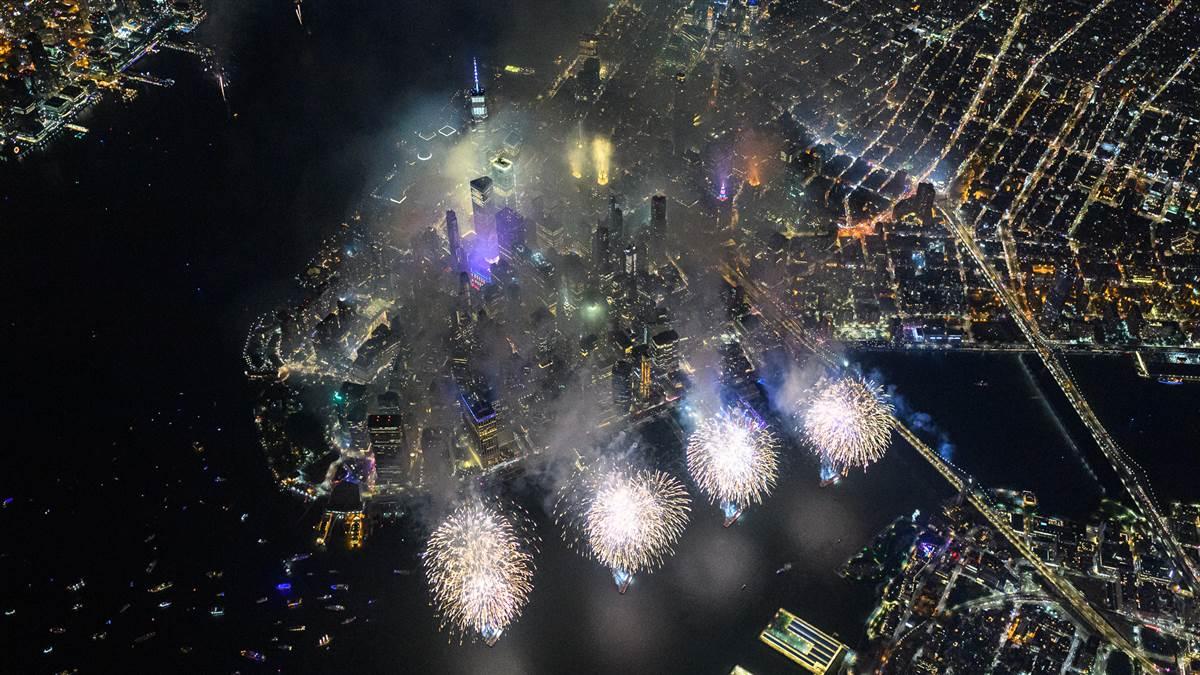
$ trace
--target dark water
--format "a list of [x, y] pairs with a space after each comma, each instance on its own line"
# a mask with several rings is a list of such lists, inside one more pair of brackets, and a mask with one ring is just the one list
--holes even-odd
[[[804, 457], [791, 457], [776, 495], [726, 531], [715, 508], [699, 505], [674, 558], [619, 597], [604, 570], [563, 547], [553, 529], [543, 526], [536, 589], [524, 616], [494, 648], [451, 645], [437, 627], [416, 564], [420, 532], [404, 523], [384, 529], [361, 554], [324, 553], [296, 566], [291, 597], [305, 597], [303, 607], [287, 610], [280, 558], [305, 549], [313, 515], [272, 487], [249, 418], [251, 395], [240, 370], [240, 343], [253, 316], [286, 298], [292, 275], [357, 204], [375, 176], [390, 164], [386, 149], [397, 132], [394, 121], [414, 98], [445, 95], [473, 51], [541, 66], [595, 20], [597, 6], [566, 14], [550, 0], [454, 3], [309, 2], [301, 31], [286, 2], [218, 4], [200, 39], [216, 43], [232, 77], [228, 107], [191, 57], [163, 52], [146, 66], [179, 81], [174, 90], [149, 89], [134, 103], [103, 102], [83, 123], [94, 130], [84, 141], [65, 141], [21, 164], [0, 166], [0, 221], [8, 235], [4, 249], [7, 461], [0, 485], [14, 501], [0, 510], [0, 603], [14, 614], [0, 617], [8, 667], [35, 672], [113, 664], [139, 671], [320, 670], [351, 667], [367, 672], [725, 672], [737, 662], [759, 673], [787, 671], [787, 663], [757, 642], [756, 635], [778, 606], [788, 607], [856, 646], [873, 599], [872, 588], [838, 579], [833, 569], [898, 515], [934, 508], [950, 491], [914, 453], [899, 445], [879, 466], [832, 489], [817, 488], [816, 467]], [[987, 485], [1034, 489], [1049, 510], [1082, 517], [1093, 507], [1107, 478], [1088, 473], [1095, 454], [1067, 414], [1061, 428], [1051, 413], [1064, 405], [1012, 356], [863, 354], [856, 357], [937, 424], [929, 439], [953, 444], [953, 459]], [[1075, 363], [1077, 375], [1119, 437], [1154, 477], [1163, 500], [1194, 497], [1197, 389], [1141, 382], [1121, 359], [1084, 359]], [[259, 666], [237, 656], [240, 649], [261, 650], [269, 659]], [[291, 653], [273, 649], [272, 636], [296, 646]], [[334, 637], [328, 650], [315, 646], [322, 632]], [[175, 586], [157, 594], [146, 590], [168, 580]], [[214, 603], [226, 609], [221, 619], [208, 614]]]

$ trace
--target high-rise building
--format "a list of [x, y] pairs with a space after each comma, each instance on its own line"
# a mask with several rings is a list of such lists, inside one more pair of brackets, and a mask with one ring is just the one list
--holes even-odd
[[515, 165], [513, 161], [504, 155], [498, 155], [491, 160], [490, 167], [490, 176], [493, 181], [493, 193], [499, 204], [515, 208]]
[[631, 307], [636, 300], [638, 291], [638, 279], [641, 271], [639, 250], [637, 244], [632, 242], [624, 247], [622, 254], [622, 270], [624, 274], [626, 299]]
[[655, 264], [661, 264], [666, 255], [665, 251], [667, 231], [667, 204], [665, 195], [660, 194], [652, 196], [651, 205], [651, 213], [649, 239], [649, 254]]
[[633, 348], [633, 355], [638, 363], [639, 382], [638, 393], [640, 399], [644, 401], [649, 399], [651, 393], [652, 371], [651, 358], [648, 347], [642, 343]]
[[563, 251], [567, 243], [567, 234], [561, 220], [553, 213], [547, 213], [546, 218], [539, 223], [538, 232], [538, 243], [542, 248]]
[[488, 108], [486, 91], [481, 85], [477, 60], [473, 58], [473, 86], [468, 95], [469, 106], [471, 121], [477, 125], [485, 121], [488, 117]]
[[633, 390], [632, 386], [633, 366], [631, 362], [624, 360], [618, 360], [612, 367], [613, 403], [620, 411], [627, 412], [633, 399]]
[[420, 479], [412, 474], [413, 464], [411, 460], [407, 436], [407, 426], [401, 414], [397, 413], [375, 414], [367, 416], [367, 429], [370, 441], [370, 447], [375, 460], [375, 468], [378, 482], [393, 485], [403, 485]]
[[636, 243], [631, 242], [623, 248], [622, 263], [623, 272], [629, 276], [635, 276], [641, 269], [639, 265], [639, 251]]
[[623, 215], [618, 202], [616, 195], [613, 195], [610, 199], [609, 229], [610, 233], [614, 240], [623, 242], [626, 238], [626, 234], [624, 230]]
[[473, 214], [473, 223], [477, 244], [487, 248], [489, 243], [495, 241], [496, 229], [495, 217], [498, 210], [493, 193], [493, 180], [488, 175], [471, 180], [470, 184]]
[[499, 253], [507, 259], [512, 260], [517, 247], [525, 244], [525, 219], [511, 208], [505, 207], [496, 214], [496, 231]]
[[598, 49], [599, 37], [595, 34], [587, 33], [581, 35], [579, 41], [579, 57], [580, 61], [586, 60], [587, 58], [598, 57]]
[[461, 267], [462, 258], [460, 233], [456, 213], [452, 210], [446, 210], [445, 223], [446, 234], [450, 256], [454, 263], [456, 269]]
[[592, 264], [594, 273], [598, 276], [603, 276], [610, 273], [611, 269], [611, 249], [610, 234], [608, 228], [603, 225], [599, 225], [594, 232], [592, 242]]
[[661, 372], [668, 373], [676, 370], [678, 363], [678, 357], [677, 344], [680, 337], [675, 330], [669, 329], [654, 335], [651, 341], [651, 353], [655, 368]]
[[487, 469], [499, 462], [499, 420], [490, 387], [477, 380], [460, 384], [460, 402], [463, 408], [463, 420], [471, 434], [472, 448], [478, 456], [480, 468]]

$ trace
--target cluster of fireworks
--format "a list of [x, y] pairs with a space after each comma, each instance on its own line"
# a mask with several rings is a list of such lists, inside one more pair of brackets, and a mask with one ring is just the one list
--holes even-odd
[[687, 450], [687, 462], [689, 471], [699, 487], [713, 503], [719, 504], [725, 515], [725, 527], [731, 525], [748, 505], [761, 503], [772, 490], [777, 477], [778, 455], [778, 441], [765, 422], [756, 415], [739, 407], [702, 420], [691, 434]]
[[[473, 499], [456, 508], [433, 532], [424, 554], [424, 564], [442, 624], [463, 635], [477, 635], [490, 645], [517, 619], [532, 590], [533, 561], [522, 520], [491, 503]], [[690, 498], [682, 482], [664, 472], [605, 461], [580, 468], [561, 492], [555, 511], [565, 539], [610, 569], [619, 590], [624, 593], [636, 574], [655, 570], [672, 552], [689, 519]], [[736, 406], [701, 420], [689, 437], [687, 467], [700, 490], [724, 511], [728, 527], [748, 506], [761, 503], [773, 491], [778, 475], [779, 441], [766, 422], [751, 410]], [[799, 412], [801, 432], [822, 460], [822, 471], [836, 475], [854, 467], [865, 467], [882, 458], [890, 442], [893, 409], [881, 387], [859, 376], [843, 376], [819, 381]]]
[[623, 593], [637, 573], [654, 570], [671, 553], [688, 520], [690, 500], [686, 490], [680, 481], [661, 471], [635, 469], [619, 466], [585, 469], [568, 488], [560, 501], [559, 515], [568, 522], [563, 536], [575, 537], [574, 544], [582, 537], [591, 555], [611, 570], [619, 590]]
[[843, 474], [851, 468], [865, 468], [883, 457], [890, 443], [894, 408], [889, 402], [881, 386], [857, 376], [844, 376], [837, 379], [824, 379], [817, 384], [805, 410], [801, 414], [801, 430], [822, 461], [823, 465]]
[[490, 645], [495, 643], [507, 626], [517, 619], [532, 589], [533, 560], [528, 550], [529, 544], [509, 517], [499, 510], [482, 502], [471, 502], [458, 507], [432, 534], [424, 554], [424, 564], [443, 627], [449, 626], [461, 635], [475, 633]]

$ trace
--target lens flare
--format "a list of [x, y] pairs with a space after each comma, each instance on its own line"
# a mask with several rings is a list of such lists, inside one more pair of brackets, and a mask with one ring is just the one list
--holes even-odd
[[739, 407], [702, 420], [690, 436], [687, 452], [688, 469], [693, 478], [712, 503], [719, 504], [726, 516], [726, 526], [731, 525], [748, 505], [761, 503], [774, 487], [777, 476], [778, 454], [778, 439], [757, 415]]
[[801, 417], [801, 431], [823, 462], [840, 474], [851, 468], [865, 468], [883, 457], [890, 443], [894, 409], [880, 386], [860, 377], [846, 376], [834, 380], [824, 379], [817, 384]]
[[571, 483], [560, 500], [559, 515], [568, 521], [564, 536], [575, 537], [571, 543], [586, 542], [588, 552], [612, 571], [619, 590], [624, 593], [635, 574], [655, 569], [670, 555], [688, 520], [690, 500], [681, 482], [663, 472], [611, 466], [582, 471]]
[[533, 562], [530, 545], [522, 536], [512, 517], [506, 515], [496, 507], [477, 501], [459, 506], [432, 534], [423, 555], [424, 566], [443, 628], [449, 627], [461, 635], [475, 633], [490, 646], [496, 642], [506, 627], [518, 618], [532, 588]]

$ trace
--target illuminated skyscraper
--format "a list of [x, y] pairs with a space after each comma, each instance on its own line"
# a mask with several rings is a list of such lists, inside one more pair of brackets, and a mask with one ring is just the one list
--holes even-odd
[[477, 246], [486, 246], [491, 242], [495, 242], [496, 229], [495, 218], [498, 210], [494, 195], [494, 186], [492, 178], [484, 176], [472, 180], [470, 184], [473, 214], [473, 225], [476, 236]]
[[622, 264], [624, 273], [630, 276], [634, 276], [640, 271], [639, 260], [639, 253], [637, 245], [633, 242], [624, 247]]
[[678, 366], [678, 360], [677, 345], [679, 338], [678, 332], [670, 329], [656, 334], [651, 341], [651, 353], [655, 368], [661, 372], [673, 372]]
[[525, 219], [511, 208], [505, 206], [496, 214], [496, 232], [499, 251], [501, 255], [510, 260], [513, 258], [518, 246], [525, 244]]
[[473, 86], [468, 95], [470, 114], [472, 122], [477, 125], [488, 118], [488, 109], [486, 91], [481, 85], [477, 60], [473, 58]]
[[490, 175], [493, 181], [493, 189], [495, 197], [503, 206], [515, 207], [515, 163], [506, 156], [498, 155], [490, 161]]
[[632, 353], [638, 364], [639, 381], [638, 392], [639, 398], [644, 401], [650, 399], [652, 373], [651, 358], [648, 346], [641, 344], [634, 347]]
[[625, 278], [625, 290], [627, 302], [631, 304], [635, 302], [637, 297], [638, 277], [641, 271], [641, 265], [639, 250], [637, 245], [631, 242], [623, 249], [621, 263]]
[[580, 35], [579, 44], [579, 57], [580, 61], [587, 60], [585, 59], [598, 56], [598, 46], [599, 38], [597, 35], [588, 33]]
[[499, 421], [492, 397], [491, 389], [477, 380], [461, 387], [460, 401], [463, 407], [463, 419], [471, 435], [473, 449], [477, 454], [480, 467], [485, 469], [493, 466], [500, 461], [499, 450]]

